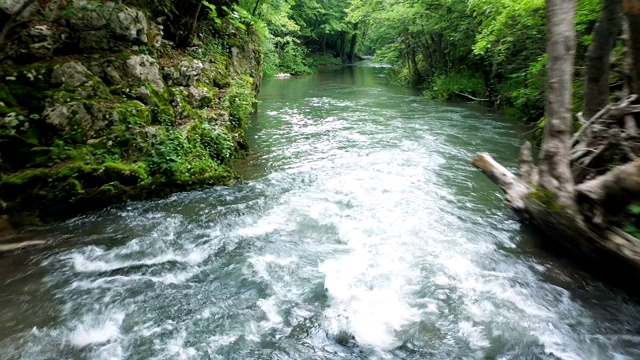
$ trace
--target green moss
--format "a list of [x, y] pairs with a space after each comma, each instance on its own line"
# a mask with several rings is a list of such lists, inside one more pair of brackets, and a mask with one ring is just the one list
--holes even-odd
[[120, 122], [133, 125], [148, 125], [152, 123], [152, 113], [149, 108], [140, 102], [135, 100], [133, 101], [129, 101], [118, 103], [110, 104], [108, 108], [117, 113], [120, 120]]
[[[86, 211], [91, 210], [124, 200], [122, 188], [127, 188], [127, 192], [131, 189], [144, 184], [148, 178], [146, 173], [144, 164], [107, 163], [99, 165], [88, 165], [78, 162], [62, 164], [54, 168], [27, 169], [4, 177], [0, 182], [0, 198], [9, 203], [15, 212], [20, 213], [27, 211], [38, 213], [37, 217], [43, 220], [53, 220], [67, 217]], [[107, 197], [108, 192], [103, 186], [118, 182], [119, 190], [111, 193], [119, 195], [114, 197]]]
[[[9, 152], [0, 147], [0, 198], [8, 204], [7, 211], [15, 223], [21, 224], [62, 219], [132, 199], [144, 199], [209, 185], [231, 184], [238, 177], [228, 164], [246, 148], [243, 127], [247, 124], [255, 99], [253, 79], [246, 75], [231, 79], [230, 46], [241, 48], [251, 41], [244, 31], [236, 31], [227, 24], [218, 29], [207, 24], [212, 36], [205, 36], [206, 44], [193, 51], [206, 65], [195, 87], [207, 90], [208, 95], [196, 101], [184, 88], [167, 88], [160, 92], [148, 84], [144, 85], [149, 94], [142, 93], [126, 84], [108, 87], [97, 77], [91, 77], [92, 84], [76, 88], [65, 88], [51, 82], [51, 71], [61, 61], [51, 60], [5, 72], [0, 83], [0, 115], [16, 112], [20, 117], [0, 127], [0, 137]], [[55, 126], [44, 120], [45, 100], [49, 104], [70, 106], [66, 109], [77, 116], [61, 117]], [[78, 60], [98, 62], [93, 68], [112, 66], [118, 69], [133, 54], [130, 48], [110, 56], [109, 60], [83, 59]], [[184, 58], [186, 54], [174, 49], [170, 54]], [[238, 69], [247, 74], [257, 73], [257, 69]]]
[[[46, 98], [46, 92], [51, 89], [51, 72], [56, 63], [52, 62], [46, 62], [42, 63], [38, 63], [27, 66], [14, 71], [5, 71], [0, 75], [5, 86], [5, 93], [8, 92], [15, 102], [11, 107], [19, 107], [24, 109], [28, 109], [30, 113], [40, 113], [44, 108], [44, 101]], [[5, 96], [1, 95], [4, 99]]]
[[152, 123], [156, 124], [169, 125], [174, 125], [176, 115], [170, 101], [170, 92], [166, 87], [163, 92], [159, 92], [154, 86], [147, 84], [145, 87], [149, 92], [153, 101], [153, 105], [151, 109], [151, 115]]
[[18, 113], [22, 113], [19, 107], [18, 103], [13, 96], [12, 96], [8, 86], [4, 84], [0, 83], [0, 116], [5, 116], [10, 113], [14, 112]]
[[528, 194], [527, 197], [538, 202], [544, 206], [550, 211], [556, 213], [561, 212], [566, 208], [557, 202], [557, 196], [552, 192], [546, 189], [540, 187], [536, 187], [536, 190]]

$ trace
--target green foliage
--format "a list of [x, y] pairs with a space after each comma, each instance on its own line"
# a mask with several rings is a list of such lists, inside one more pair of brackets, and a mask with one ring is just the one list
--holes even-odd
[[207, 36], [204, 37], [204, 41], [196, 46], [189, 48], [187, 52], [189, 55], [195, 59], [208, 62], [219, 62], [227, 56], [226, 46], [222, 40], [210, 33], [205, 32]]
[[311, 66], [315, 66], [336, 65], [341, 65], [344, 63], [343, 62], [340, 58], [336, 57], [331, 54], [327, 53], [318, 53], [311, 56]]
[[455, 98], [459, 98], [464, 94], [478, 98], [483, 98], [487, 96], [487, 94], [483, 80], [477, 74], [466, 71], [462, 73], [452, 73], [448, 75], [438, 75], [433, 78], [424, 93], [424, 96], [434, 99], [442, 99], [446, 100]]
[[632, 204], [627, 207], [626, 212], [624, 216], [624, 220], [622, 222], [622, 229], [626, 232], [635, 237], [640, 239], [640, 204]]
[[252, 114], [254, 110], [253, 105], [257, 102], [253, 88], [253, 79], [248, 76], [244, 75], [235, 78], [231, 86], [226, 92], [225, 97], [229, 104], [229, 115], [231, 124], [240, 129], [244, 128], [248, 123], [250, 115]]
[[301, 45], [299, 40], [291, 36], [277, 37], [269, 35], [266, 37], [268, 45], [265, 49], [265, 65], [264, 70], [266, 75], [272, 75], [276, 73], [303, 74], [312, 72], [312, 66], [307, 53], [307, 49]]

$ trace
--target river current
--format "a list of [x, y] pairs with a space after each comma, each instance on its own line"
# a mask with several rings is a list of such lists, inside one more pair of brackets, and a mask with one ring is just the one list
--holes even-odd
[[441, 103], [422, 98], [409, 89], [388, 84], [384, 68], [367, 61], [358, 65], [323, 70], [313, 76], [265, 81], [260, 98], [261, 103], [247, 134], [254, 152], [235, 166], [246, 180], [233, 186], [177, 194], [162, 200], [133, 203], [34, 231], [37, 236], [55, 243], [54, 250], [2, 262], [0, 269], [0, 359], [603, 359], [640, 359], [640, 306], [619, 292], [600, 283], [557, 255], [538, 248], [546, 240], [522, 227], [504, 205], [499, 189], [468, 163], [474, 153], [485, 150], [513, 169], [524, 128], [515, 121], [475, 105]]

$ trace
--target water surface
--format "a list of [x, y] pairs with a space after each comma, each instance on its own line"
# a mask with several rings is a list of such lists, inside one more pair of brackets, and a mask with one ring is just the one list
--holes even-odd
[[164, 200], [136, 203], [83, 217], [37, 232], [56, 243], [56, 250], [33, 256], [25, 263], [4, 259], [0, 276], [0, 359], [630, 359], [640, 358], [640, 306], [536, 247], [542, 239], [524, 230], [504, 206], [499, 190], [468, 163], [477, 151], [488, 151], [513, 168], [524, 128], [513, 121], [476, 105], [450, 104], [423, 99], [409, 89], [388, 84], [382, 68], [363, 65], [325, 70], [312, 76], [264, 82], [259, 110], [248, 134], [254, 153], [236, 166], [247, 180], [235, 186], [178, 194]]

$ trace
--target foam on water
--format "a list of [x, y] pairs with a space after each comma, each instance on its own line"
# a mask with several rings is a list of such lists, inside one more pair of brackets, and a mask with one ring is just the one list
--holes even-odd
[[99, 314], [97, 315], [93, 314], [86, 316], [76, 324], [74, 324], [74, 328], [68, 333], [68, 340], [71, 345], [77, 348], [82, 348], [89, 345], [104, 344], [117, 341], [120, 335], [120, 328], [124, 319], [125, 314], [121, 312], [113, 312], [115, 313]]

